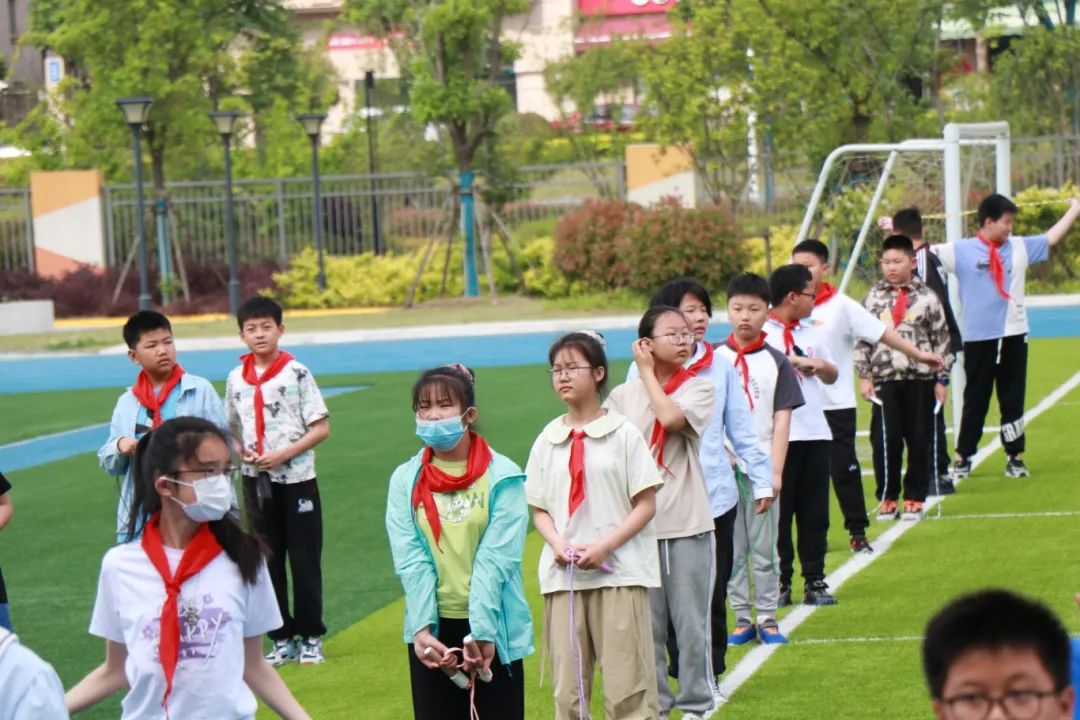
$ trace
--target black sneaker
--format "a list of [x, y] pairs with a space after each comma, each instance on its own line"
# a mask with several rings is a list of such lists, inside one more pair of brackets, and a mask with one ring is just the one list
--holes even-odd
[[805, 585], [804, 604], [820, 606], [839, 604], [836, 598], [829, 593], [827, 584], [822, 580], [817, 580]]
[[778, 607], [786, 607], [792, 605], [792, 601], [791, 588], [789, 584], [781, 583], [779, 587]]
[[947, 474], [943, 474], [938, 477], [936, 488], [932, 485], [930, 489], [930, 495], [944, 496], [951, 495], [956, 493], [956, 489], [951, 477]]
[[1011, 478], [1030, 477], [1030, 473], [1021, 458], [1011, 455], [1008, 459], [1005, 470], [1005, 476]]
[[956, 461], [953, 466], [952, 473], [952, 478], [953, 482], [969, 477], [972, 469], [971, 463], [969, 459], [965, 459], [960, 461]]
[[855, 535], [851, 537], [850, 543], [850, 547], [853, 553], [859, 554], [860, 553], [872, 554], [874, 551], [867, 538], [863, 535]]

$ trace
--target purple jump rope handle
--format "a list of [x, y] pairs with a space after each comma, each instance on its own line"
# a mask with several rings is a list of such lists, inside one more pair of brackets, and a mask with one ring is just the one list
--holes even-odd
[[[602, 572], [610, 574], [614, 572], [613, 567], [607, 562], [599, 564], [598, 569]], [[567, 548], [565, 552], [572, 560], [575, 560], [577, 556], [575, 551], [569, 548]]]

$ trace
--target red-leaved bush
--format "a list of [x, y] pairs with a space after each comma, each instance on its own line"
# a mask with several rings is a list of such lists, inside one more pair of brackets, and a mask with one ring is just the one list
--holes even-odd
[[[113, 299], [120, 273], [120, 268], [99, 269], [83, 266], [60, 278], [43, 278], [24, 270], [9, 270], [0, 272], [0, 301], [53, 299], [56, 317], [127, 315], [137, 311], [139, 283], [136, 272], [128, 272], [115, 304]], [[177, 289], [176, 298], [162, 308], [167, 314], [190, 314], [228, 311], [227, 266], [221, 262], [198, 263], [189, 261], [185, 265], [190, 292], [190, 300], [185, 300]], [[264, 290], [276, 288], [271, 275], [281, 269], [275, 261], [262, 261], [237, 268], [242, 300]], [[151, 294], [155, 306], [161, 306], [157, 269], [152, 267], [149, 279]]]
[[696, 277], [708, 287], [718, 289], [733, 275], [745, 269], [751, 260], [740, 238], [738, 229], [727, 210], [714, 207], [686, 210], [673, 198], [666, 198], [648, 208], [622, 200], [589, 201], [582, 208], [563, 217], [555, 229], [555, 262], [570, 280], [589, 291], [609, 291], [621, 288], [648, 294], [671, 278], [690, 275]]

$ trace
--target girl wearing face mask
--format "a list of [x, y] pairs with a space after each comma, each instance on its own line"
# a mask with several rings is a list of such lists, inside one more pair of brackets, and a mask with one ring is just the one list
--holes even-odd
[[301, 720], [309, 717], [262, 654], [263, 634], [282, 625], [260, 542], [237, 524], [229, 447], [224, 433], [212, 423], [192, 416], [169, 420], [139, 440], [134, 457], [133, 492], [127, 528], [145, 527], [142, 536], [110, 549], [104, 557], [89, 633], [106, 639], [105, 661], [66, 694], [68, 710], [73, 714], [125, 689], [121, 718], [255, 718], [257, 697], [284, 718]]
[[[528, 521], [523, 472], [513, 461], [493, 451], [482, 436], [472, 429], [477, 419], [473, 372], [460, 365], [434, 368], [423, 373], [412, 389], [412, 405], [416, 418], [416, 433], [423, 446], [417, 454], [396, 469], [391, 478], [387, 503], [386, 523], [395, 569], [405, 591], [404, 639], [408, 646], [414, 717], [418, 720], [469, 720], [472, 698], [480, 718], [524, 719], [523, 658], [533, 651], [531, 616], [524, 597], [521, 564]], [[452, 676], [462, 684], [471, 679], [475, 687], [474, 695], [458, 686]]]

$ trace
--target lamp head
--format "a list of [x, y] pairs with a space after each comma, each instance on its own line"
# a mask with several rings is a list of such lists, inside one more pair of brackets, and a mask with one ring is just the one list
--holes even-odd
[[209, 112], [208, 115], [214, 123], [219, 133], [223, 138], [227, 138], [233, 135], [240, 120], [247, 116], [243, 113], [235, 110], [219, 110]]
[[153, 103], [153, 99], [148, 97], [129, 97], [117, 99], [115, 103], [121, 110], [128, 125], [134, 127], [142, 127], [146, 122], [150, 108]]
[[327, 116], [325, 113], [305, 113], [296, 115], [296, 119], [300, 122], [309, 138], [315, 139], [320, 135], [321, 127]]

